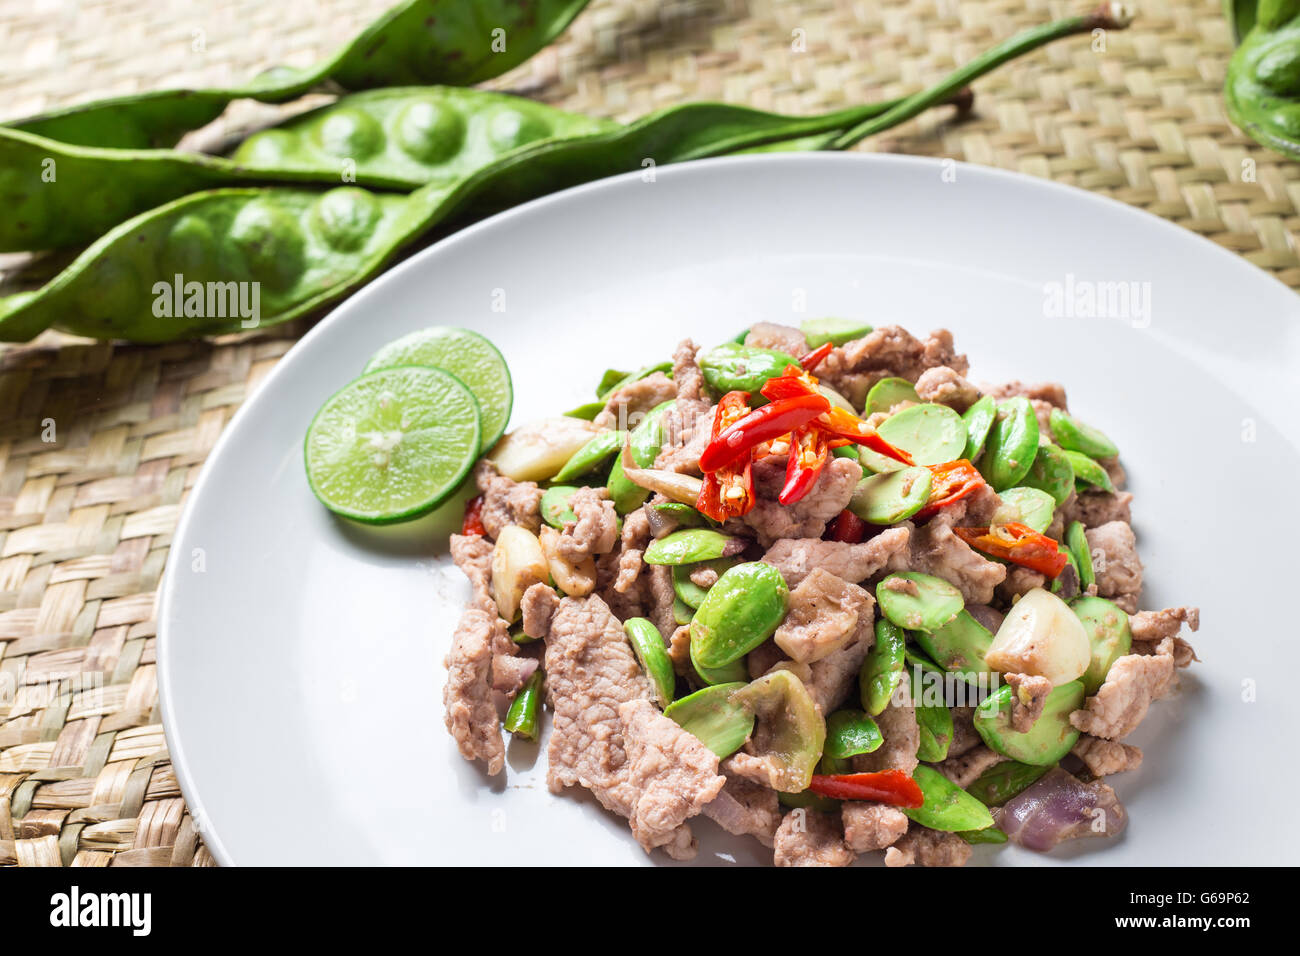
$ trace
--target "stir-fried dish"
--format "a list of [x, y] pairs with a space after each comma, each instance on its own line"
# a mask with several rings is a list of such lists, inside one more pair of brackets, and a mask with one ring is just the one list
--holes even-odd
[[478, 489], [450, 551], [473, 587], [447, 656], [446, 725], [465, 757], [504, 771], [507, 733], [535, 740], [549, 720], [547, 781], [554, 792], [580, 786], [624, 819], [643, 848], [687, 860], [697, 849], [690, 821], [699, 815], [772, 848], [777, 865], [848, 865], [860, 854], [883, 850], [886, 865], [961, 865], [975, 844], [1012, 842], [1040, 852], [1077, 837], [1114, 837], [1126, 827], [1127, 812], [1107, 778], [1140, 765], [1142, 752], [1125, 741], [1196, 656], [1179, 631], [1199, 626], [1195, 607], [1139, 610], [1142, 575], [1118, 451], [1107, 435], [1073, 415], [1060, 384], [974, 386], [947, 330], [918, 339], [903, 329], [824, 319], [797, 328], [761, 323], [721, 346], [682, 341], [670, 362], [604, 376], [595, 403], [508, 432], [474, 468]]

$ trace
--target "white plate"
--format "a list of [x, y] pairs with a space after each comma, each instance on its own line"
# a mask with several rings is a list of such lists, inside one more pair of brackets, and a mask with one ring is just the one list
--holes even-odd
[[[161, 696], [174, 766], [208, 846], [221, 863], [646, 863], [625, 825], [576, 792], [550, 796], [534, 748], [512, 746], [505, 777], [492, 780], [458, 757], [442, 724], [442, 658], [468, 585], [445, 557], [445, 538], [460, 510], [404, 528], [373, 532], [333, 518], [313, 499], [303, 476], [301, 442], [313, 412], [385, 342], [422, 326], [444, 322], [483, 331], [501, 347], [515, 376], [515, 423], [585, 402], [604, 367], [634, 367], [666, 356], [681, 337], [716, 343], [755, 321], [838, 315], [926, 330], [952, 328], [977, 380], [1057, 380], [1066, 384], [1074, 411], [1105, 429], [1123, 449], [1147, 579], [1144, 607], [1199, 603], [1205, 623], [1194, 641], [1200, 656], [1177, 697], [1158, 704], [1134, 738], [1147, 752], [1142, 769], [1113, 779], [1132, 819], [1121, 840], [1083, 840], [1050, 856], [980, 847], [977, 859], [994, 863], [1161, 864], [1291, 862], [1298, 844], [1290, 819], [1297, 778], [1290, 737], [1299, 722], [1289, 671], [1296, 661], [1294, 477], [1300, 473], [1300, 299], [1237, 257], [1159, 219], [1075, 189], [983, 168], [904, 157], [819, 155], [718, 160], [660, 169], [653, 183], [634, 173], [548, 197], [465, 230], [406, 262], [345, 303], [288, 353], [227, 429], [187, 503], [163, 584], [159, 644]], [[1126, 317], [1054, 317], [1048, 289], [1080, 293], [1101, 283], [1138, 283]], [[770, 861], [770, 852], [700, 819], [701, 863]]]

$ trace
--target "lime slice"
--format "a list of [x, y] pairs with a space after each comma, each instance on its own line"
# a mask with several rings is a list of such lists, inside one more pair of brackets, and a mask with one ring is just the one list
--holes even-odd
[[307, 432], [304, 449], [307, 478], [314, 495], [332, 512], [366, 523], [383, 524], [412, 519], [428, 512], [452, 494], [478, 457], [481, 438], [480, 411], [474, 396], [456, 376], [437, 368], [406, 366], [366, 373], [334, 394], [321, 406]]
[[364, 371], [370, 372], [385, 368], [407, 365], [433, 366], [451, 372], [471, 390], [478, 402], [482, 417], [482, 452], [489, 450], [503, 434], [511, 413], [513, 398], [512, 381], [506, 362], [497, 348], [483, 336], [465, 329], [439, 326], [413, 332], [382, 347], [369, 361]]

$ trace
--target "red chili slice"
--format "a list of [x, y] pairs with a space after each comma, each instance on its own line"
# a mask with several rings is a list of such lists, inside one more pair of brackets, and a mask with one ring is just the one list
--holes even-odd
[[758, 445], [791, 432], [830, 409], [830, 402], [818, 394], [805, 394], [793, 398], [775, 401], [752, 411], [720, 432], [704, 450], [700, 458], [700, 469], [707, 473], [726, 467], [745, 457]]
[[1002, 526], [973, 528], [953, 528], [954, 532], [971, 547], [986, 554], [1032, 569], [1052, 579], [1056, 578], [1068, 564], [1068, 557], [1061, 550], [1058, 542], [1018, 522], [1009, 522]]
[[927, 466], [932, 473], [932, 490], [927, 503], [916, 515], [916, 519], [924, 519], [933, 515], [941, 509], [971, 494], [987, 482], [967, 459], [959, 459], [954, 461], [936, 465]]
[[924, 803], [924, 797], [918, 784], [904, 771], [895, 769], [881, 772], [812, 776], [809, 788], [813, 793], [836, 799], [874, 801], [914, 809], [921, 807]]
[[461, 534], [466, 535], [473, 535], [486, 536], [486, 531], [481, 519], [484, 496], [479, 495], [467, 500], [465, 507]]

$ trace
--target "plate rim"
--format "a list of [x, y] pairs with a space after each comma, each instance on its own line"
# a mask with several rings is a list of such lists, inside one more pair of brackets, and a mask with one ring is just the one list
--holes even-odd
[[[172, 712], [173, 694], [171, 612], [177, 598], [179, 573], [171, 551], [181, 550], [214, 469], [210, 466], [228, 452], [270, 388], [285, 371], [297, 351], [365, 307], [370, 298], [390, 284], [404, 281], [405, 273], [426, 268], [428, 261], [442, 255], [444, 250], [474, 239], [479, 233], [576, 198], [641, 182], [645, 172], [638, 169], [560, 190], [500, 212], [450, 234], [407, 257], [342, 299], [286, 351], [252, 394], [235, 411], [204, 460], [173, 531], [167, 561], [157, 594], [156, 658], [159, 706], [167, 750], [183, 797], [206, 847], [220, 866], [238, 866], [221, 839], [216, 825], [207, 812], [186, 754], [182, 732]], [[1175, 242], [1190, 240], [1210, 250], [1254, 281], [1267, 280], [1279, 291], [1293, 291], [1274, 275], [1206, 237], [1144, 209], [1083, 188], [1006, 169], [946, 158], [892, 153], [850, 152], [818, 152], [715, 157], [666, 165], [656, 169], [656, 177], [688, 176], [698, 171], [737, 165], [791, 167], [812, 163], [944, 168], [955, 166], [977, 182], [984, 177], [1033, 191], [1037, 189], [1074, 197], [1161, 226]]]

